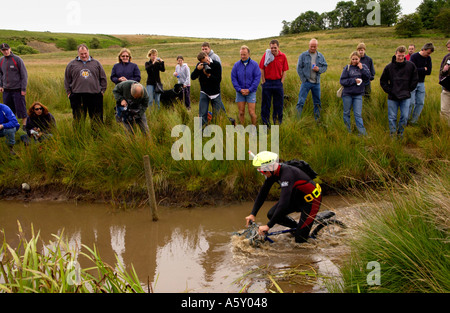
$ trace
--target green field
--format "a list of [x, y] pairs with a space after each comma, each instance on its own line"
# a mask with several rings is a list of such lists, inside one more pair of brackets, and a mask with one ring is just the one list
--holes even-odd
[[[446, 52], [445, 45], [447, 39], [435, 34], [410, 39], [396, 38], [393, 28], [369, 27], [328, 31], [279, 37], [281, 50], [287, 55], [290, 66], [285, 84], [286, 99], [283, 123], [280, 128], [280, 154], [283, 159], [298, 158], [307, 160], [319, 174], [326, 191], [344, 193], [368, 184], [381, 189], [386, 181], [397, 180], [407, 182], [415, 175], [420, 175], [423, 169], [436, 171], [449, 160], [449, 128], [439, 120], [440, 98], [440, 87], [437, 83], [437, 68]], [[247, 161], [173, 161], [170, 150], [176, 139], [171, 137], [171, 129], [180, 123], [191, 126], [198, 111], [199, 83], [193, 80], [191, 90], [193, 109], [189, 113], [182, 107], [147, 112], [151, 132], [149, 138], [139, 135], [130, 139], [114, 121], [112, 88], [114, 83], [109, 82], [105, 98], [105, 126], [95, 138], [87, 128], [83, 133], [74, 133], [71, 126], [72, 119], [70, 106], [63, 87], [64, 70], [68, 62], [76, 56], [76, 51], [60, 51], [22, 56], [29, 72], [27, 103], [39, 101], [48, 106], [57, 119], [58, 129], [55, 139], [42, 145], [26, 148], [20, 143], [16, 145], [17, 157], [10, 158], [5, 145], [0, 146], [2, 157], [0, 189], [3, 193], [19, 188], [22, 182], [27, 182], [41, 193], [46, 190], [68, 193], [77, 197], [142, 200], [146, 191], [142, 161], [142, 156], [149, 153], [154, 170], [157, 198], [169, 197], [175, 202], [192, 202], [201, 203], [216, 198], [224, 198], [229, 200], [252, 199], [261, 181]], [[239, 47], [244, 44], [250, 46], [252, 58], [259, 62], [271, 38], [248, 41], [212, 39], [164, 37], [144, 35], [114, 36], [72, 34], [79, 41], [88, 41], [97, 36], [107, 48], [91, 50], [91, 55], [102, 63], [109, 79], [119, 48], [116, 42], [126, 42], [142, 72], [142, 84], [146, 82], [145, 64], [147, 51], [155, 47], [166, 64], [166, 72], [161, 75], [164, 86], [172, 86], [176, 81], [172, 74], [176, 64], [176, 56], [182, 54], [192, 70], [202, 42], [207, 39], [223, 62], [222, 95], [228, 115], [238, 120], [238, 112], [234, 100], [235, 92], [232, 86], [230, 76], [232, 66], [239, 58]], [[397, 46], [414, 43], [419, 47], [430, 40], [436, 45], [436, 51], [432, 56], [434, 63], [433, 74], [426, 79], [427, 99], [418, 127], [408, 127], [403, 141], [392, 140], [388, 135], [386, 97], [379, 85], [379, 78], [385, 65], [389, 63]], [[347, 133], [342, 120], [342, 101], [334, 95], [338, 88], [341, 70], [347, 63], [349, 55], [361, 41], [367, 44], [367, 54], [373, 58], [377, 74], [373, 83], [373, 95], [371, 101], [364, 104], [363, 115], [369, 138], [362, 138]], [[311, 37], [319, 39], [319, 50], [327, 59], [328, 71], [322, 75], [322, 114], [325, 127], [316, 126], [312, 114], [312, 103], [309, 95], [301, 121], [295, 117], [300, 81], [295, 69], [299, 54], [307, 49]], [[67, 39], [68, 34], [0, 31], [0, 37], [14, 36], [47, 42]], [[259, 87], [257, 95], [257, 113], [259, 117], [261, 92]]]

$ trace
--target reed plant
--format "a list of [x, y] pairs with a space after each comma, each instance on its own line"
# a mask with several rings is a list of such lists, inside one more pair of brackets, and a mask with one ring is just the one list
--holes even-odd
[[[90, 248], [82, 243], [80, 247], [70, 245], [68, 241], [64, 240], [63, 231], [58, 235], [53, 235], [53, 240], [48, 243], [44, 243], [40, 236], [40, 232], [35, 233], [33, 226], [31, 224], [31, 235], [28, 240], [19, 221], [18, 230], [20, 241], [16, 249], [7, 244], [5, 231], [0, 232], [3, 236], [3, 241], [0, 250], [0, 293], [142, 293], [146, 292], [140, 282], [132, 265], [129, 272], [116, 255], [117, 264], [113, 267], [102, 260], [99, 252], [96, 247]], [[87, 267], [81, 268], [80, 263], [86, 263]]]
[[[350, 259], [341, 268], [342, 280], [330, 284], [330, 290], [335, 292], [366, 293], [384, 292], [393, 293], [448, 293], [450, 289], [450, 251], [449, 247], [450, 229], [449, 218], [450, 214], [449, 191], [450, 185], [448, 164], [440, 168], [440, 175], [431, 174], [424, 178], [415, 180], [408, 185], [391, 185], [387, 194], [377, 194], [372, 191], [368, 191], [364, 195], [374, 205], [362, 214], [363, 222], [357, 232], [355, 237], [351, 242], [352, 251]], [[373, 267], [368, 266], [372, 262], [376, 262], [379, 266], [379, 276], [378, 281], [374, 280], [371, 271]]]

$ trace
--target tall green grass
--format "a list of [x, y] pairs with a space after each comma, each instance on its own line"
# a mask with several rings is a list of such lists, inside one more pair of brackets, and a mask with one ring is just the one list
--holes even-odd
[[[448, 293], [450, 289], [450, 250], [449, 246], [450, 230], [449, 218], [450, 214], [450, 204], [448, 200], [450, 196], [450, 183], [448, 166], [443, 166], [439, 175], [431, 174], [423, 179], [418, 179], [409, 185], [392, 185], [391, 189], [386, 196], [369, 191], [365, 196], [373, 203], [373, 207], [362, 214], [363, 222], [351, 243], [352, 251], [349, 261], [341, 269], [342, 281], [332, 284], [330, 290], [334, 291], [355, 293], [356, 292], [371, 293], [378, 292], [401, 293]], [[367, 269], [369, 262], [379, 262], [381, 275], [379, 282], [374, 283], [372, 278], [368, 279], [373, 268]]]
[[[116, 255], [117, 263], [115, 267], [108, 264], [103, 261], [96, 247], [90, 248], [83, 244], [79, 247], [70, 246], [68, 242], [64, 240], [63, 234], [53, 236], [54, 240], [47, 243], [43, 242], [38, 231], [36, 234], [31, 224], [31, 235], [28, 240], [18, 221], [19, 237], [20, 241], [16, 249], [7, 244], [5, 231], [0, 232], [3, 236], [3, 241], [0, 250], [0, 293], [141, 293], [145, 292], [132, 265], [129, 273]], [[87, 263], [91, 266], [81, 268], [80, 263]]]

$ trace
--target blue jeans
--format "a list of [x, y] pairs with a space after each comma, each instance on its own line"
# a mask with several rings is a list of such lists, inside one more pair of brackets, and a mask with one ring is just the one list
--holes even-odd
[[[410, 99], [398, 100], [388, 100], [388, 117], [390, 133], [392, 135], [396, 133], [402, 137], [404, 129], [407, 124], [408, 117], [410, 105]], [[397, 122], [397, 114], [399, 109], [400, 111], [400, 118], [398, 123], [398, 127], [396, 126]]]
[[283, 83], [279, 80], [266, 80], [264, 84], [262, 84], [262, 95], [261, 114], [261, 118], [264, 125], [270, 125], [270, 113], [272, 98], [273, 100], [273, 114], [272, 112], [273, 123], [275, 124], [277, 120], [280, 125], [282, 122], [283, 114], [284, 92], [283, 87]]
[[207, 95], [201, 92], [200, 94], [199, 105], [199, 116], [201, 117], [202, 121], [202, 125], [204, 126], [206, 125], [208, 121], [207, 117], [208, 113], [209, 104], [210, 100], [211, 102], [213, 117], [214, 119], [220, 111], [226, 112], [225, 108], [220, 95], [214, 99], [210, 99]]
[[354, 117], [356, 126], [358, 130], [361, 135], [367, 135], [366, 130], [363, 123], [362, 114], [362, 108], [363, 104], [362, 95], [350, 95], [342, 97], [343, 103], [343, 118], [344, 122], [347, 127], [348, 131], [351, 132], [351, 124], [350, 117], [351, 109], [353, 108]]
[[154, 101], [155, 101], [158, 107], [159, 110], [160, 108], [160, 100], [161, 94], [155, 92], [155, 85], [147, 85], [146, 87], [149, 97], [149, 108], [151, 109], [152, 106]]
[[15, 127], [11, 128], [5, 129], [0, 130], [0, 137], [4, 137], [6, 138], [6, 142], [8, 146], [13, 146], [15, 143], [15, 135], [16, 131], [17, 131]]
[[320, 83], [312, 83], [308, 81], [302, 83], [300, 88], [299, 95], [298, 104], [297, 102], [298, 117], [300, 118], [302, 113], [303, 107], [308, 95], [309, 91], [311, 90], [313, 100], [314, 108], [314, 116], [317, 121], [320, 117], [321, 101], [321, 94]]
[[411, 92], [411, 98], [409, 115], [409, 119], [411, 119], [411, 123], [417, 123], [417, 121], [420, 115], [424, 105], [425, 95], [425, 86], [424, 82], [419, 82], [415, 90]]

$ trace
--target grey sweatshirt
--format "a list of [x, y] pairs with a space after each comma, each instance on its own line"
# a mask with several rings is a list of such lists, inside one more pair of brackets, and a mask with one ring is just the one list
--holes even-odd
[[0, 58], [0, 87], [7, 89], [14, 89], [24, 91], [26, 91], [27, 83], [28, 76], [26, 68], [22, 59], [11, 52], [10, 56]]
[[77, 58], [68, 63], [65, 72], [65, 79], [64, 83], [67, 94], [76, 93], [96, 93], [105, 92], [107, 85], [107, 78], [101, 63], [91, 57], [86, 63], [85, 63]]

